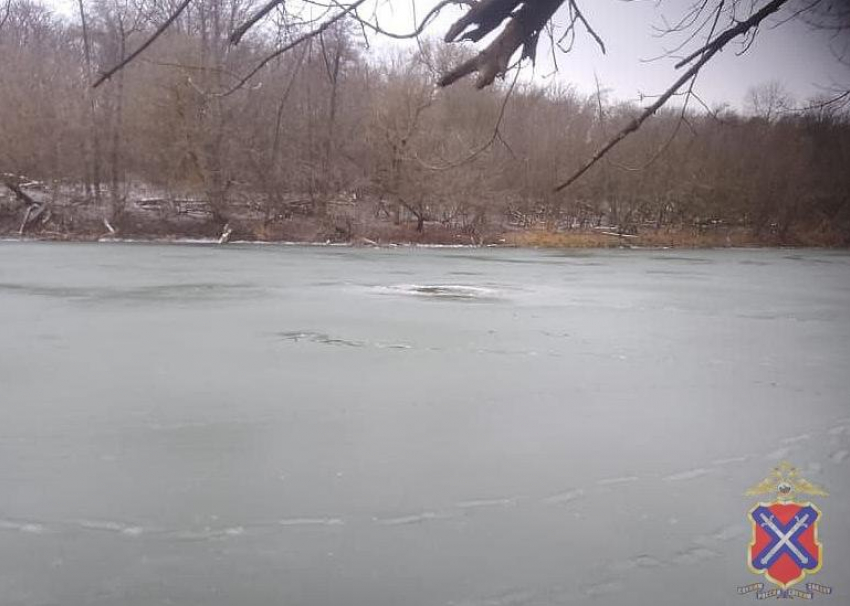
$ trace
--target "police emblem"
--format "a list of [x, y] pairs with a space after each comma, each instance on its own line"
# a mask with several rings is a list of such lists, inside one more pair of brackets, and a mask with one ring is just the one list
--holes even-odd
[[752, 537], [747, 552], [747, 564], [753, 573], [763, 575], [765, 579], [778, 587], [765, 591], [763, 582], [737, 588], [740, 594], [756, 592], [759, 599], [774, 597], [812, 599], [815, 593], [830, 594], [832, 589], [816, 583], [806, 583], [805, 590], [792, 587], [820, 570], [823, 562], [823, 549], [818, 537], [818, 526], [822, 518], [822, 512], [811, 502], [798, 500], [804, 496], [828, 496], [824, 490], [801, 477], [798, 470], [787, 462], [782, 462], [762, 481], [748, 490], [746, 494], [752, 496], [769, 494], [774, 496], [771, 501], [757, 503], [747, 514], [752, 528]]

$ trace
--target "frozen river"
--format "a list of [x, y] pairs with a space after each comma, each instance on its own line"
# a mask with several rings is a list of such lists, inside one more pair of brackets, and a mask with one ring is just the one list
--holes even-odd
[[847, 604], [850, 596], [850, 254], [844, 252], [765, 250], [567, 252], [484, 249], [354, 249], [319, 247], [0, 243], [0, 605], [357, 606], [731, 605], [756, 602], [754, 596], [737, 596], [735, 587], [760, 580], [746, 568], [747, 513], [755, 500], [742, 494], [785, 458], [831, 493], [816, 502], [823, 511], [824, 569], [813, 579], [836, 589], [822, 604]]

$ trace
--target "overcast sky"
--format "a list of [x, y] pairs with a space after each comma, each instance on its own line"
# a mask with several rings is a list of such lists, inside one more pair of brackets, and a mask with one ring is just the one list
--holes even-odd
[[[672, 23], [682, 16], [693, 0], [586, 0], [578, 2], [584, 14], [606, 43], [607, 54], [603, 55], [596, 43], [580, 29], [574, 48], [569, 54], [558, 56], [559, 71], [554, 77], [573, 85], [582, 92], [592, 92], [596, 90], [595, 77], [619, 99], [637, 99], [641, 93], [656, 94], [666, 89], [679, 76], [670, 59], [647, 62], [677, 44], [672, 38], [660, 38], [652, 27], [663, 25], [662, 16]], [[850, 80], [850, 70], [836, 61], [830, 49], [843, 41], [830, 39], [826, 33], [813, 31], [801, 21], [792, 21], [777, 27], [763, 27], [754, 45], [744, 55], [736, 56], [739, 46], [734, 44], [713, 59], [700, 75], [695, 89], [709, 105], [726, 102], [741, 107], [748, 88], [754, 84], [778, 79], [799, 102], [822, 91], [822, 87], [838, 84], [847, 87]], [[410, 0], [395, 2], [391, 19], [387, 8], [383, 9], [382, 25], [388, 28], [392, 22], [398, 31], [411, 30]], [[552, 72], [551, 55], [540, 48], [536, 76], [542, 78]], [[453, 19], [446, 14], [427, 31], [442, 37]], [[417, 12], [421, 17], [436, 0], [416, 0]], [[562, 23], [567, 20], [562, 10], [555, 19]], [[780, 17], [770, 23], [776, 25]]]
[[[558, 57], [559, 71], [554, 77], [586, 93], [595, 91], [595, 76], [618, 99], [637, 99], [640, 93], [658, 94], [678, 77], [671, 60], [645, 61], [661, 54], [675, 43], [671, 38], [658, 38], [652, 26], [662, 24], [662, 14], [671, 22], [682, 16], [692, 0], [585, 0], [578, 2], [585, 15], [605, 41], [608, 53], [603, 55], [593, 40], [580, 31], [573, 52]], [[743, 106], [747, 89], [754, 84], [771, 80], [779, 80], [799, 102], [822, 91], [822, 87], [837, 84], [847, 87], [850, 82], [850, 69], [837, 63], [829, 48], [843, 42], [830, 39], [824, 32], [816, 32], [797, 20], [776, 27], [762, 27], [755, 44], [742, 56], [735, 56], [739, 47], [734, 44], [710, 62], [700, 75], [695, 91], [710, 105], [727, 102], [737, 107]], [[412, 1], [421, 18], [438, 0], [380, 0], [380, 23], [384, 28], [404, 32], [413, 29]], [[450, 24], [460, 13], [458, 8], [451, 8], [426, 30], [426, 35], [442, 37]], [[541, 47], [535, 72], [538, 80], [552, 72], [552, 60]], [[73, 14], [75, 3], [71, 0], [44, 0], [65, 14]], [[378, 43], [379, 48], [396, 43], [386, 40]], [[555, 19], [564, 23], [565, 16], [559, 12]]]
[[[688, 3], [678, 0], [665, 0], [660, 6], [651, 1], [592, 0], [583, 11], [606, 42], [608, 53], [604, 57], [586, 36], [576, 54], [563, 61], [563, 77], [585, 88], [593, 86], [594, 69], [602, 81], [616, 90], [618, 96], [625, 98], [635, 97], [640, 92], [657, 93], [663, 90], [678, 77], [670, 59], [664, 59], [650, 63], [644, 62], [674, 46], [673, 39], [658, 37], [652, 29], [653, 24], [660, 25], [662, 12], [671, 21], [682, 16]], [[837, 63], [829, 50], [830, 42], [822, 32], [813, 32], [803, 23], [794, 21], [775, 28], [762, 28], [754, 45], [744, 55], [736, 56], [739, 46], [735, 44], [713, 59], [699, 76], [696, 89], [704, 100], [710, 104], [726, 101], [736, 105], [741, 103], [748, 87], [755, 83], [777, 78], [800, 100], [820, 91], [818, 85], [828, 85], [841, 78], [848, 80], [846, 70]]]

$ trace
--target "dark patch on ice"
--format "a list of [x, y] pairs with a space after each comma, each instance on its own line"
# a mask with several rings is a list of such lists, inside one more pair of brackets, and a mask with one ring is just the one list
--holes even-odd
[[103, 298], [129, 299], [133, 300], [142, 299], [157, 300], [168, 299], [203, 299], [221, 297], [230, 297], [239, 292], [243, 292], [247, 289], [256, 291], [255, 285], [249, 284], [201, 283], [187, 283], [185, 284], [170, 284], [158, 285], [121, 290], [110, 290]]
[[325, 333], [309, 330], [301, 330], [299, 331], [284, 331], [273, 333], [277, 338], [287, 341], [313, 343], [335, 346], [357, 348], [368, 347], [370, 346], [379, 349], [385, 349], [406, 350], [413, 349], [412, 345], [400, 342], [373, 342], [352, 340], [333, 337]]
[[490, 262], [492, 263], [542, 265], [562, 265], [558, 260], [549, 261], [539, 258], [519, 259], [521, 258], [511, 258], [499, 256], [456, 254], [444, 254], [439, 255], [446, 258]]
[[686, 270], [656, 270], [650, 269], [645, 271], [645, 274], [666, 276], [689, 279], [703, 279], [707, 274], [703, 272], [690, 271]]
[[280, 339], [295, 342], [305, 341], [306, 342], [337, 346], [350, 347], [364, 347], [365, 343], [363, 342], [343, 339], [332, 337], [325, 333], [309, 331], [287, 331], [275, 333]]
[[563, 250], [550, 252], [545, 255], [545, 258], [554, 259], [560, 259], [559, 265], [568, 265], [599, 267], [610, 264], [601, 259], [593, 253], [585, 252], [578, 250]]
[[384, 293], [414, 296], [442, 300], [468, 300], [472, 301], [483, 300], [494, 300], [499, 298], [497, 291], [491, 288], [459, 284], [401, 284], [377, 288]]
[[83, 287], [34, 285], [19, 283], [0, 283], [0, 291], [18, 292], [23, 295], [87, 301], [107, 301], [150, 302], [220, 299], [260, 294], [260, 290], [254, 284], [202, 283], [164, 284], [129, 288], [113, 287]]
[[743, 319], [752, 320], [770, 320], [787, 319], [777, 313], [761, 312], [753, 312], [749, 313], [741, 313], [735, 314], [735, 317]]
[[838, 464], [842, 463], [847, 460], [850, 456], [850, 452], [847, 450], [838, 450], [840, 451], [833, 452], [830, 456], [830, 460], [834, 463]]
[[17, 283], [0, 283], [0, 291], [4, 291], [32, 296], [40, 296], [67, 299], [80, 298], [89, 298], [98, 294], [98, 290], [89, 288], [58, 286], [46, 286]]
[[699, 265], [707, 265], [714, 264], [715, 261], [701, 257], [679, 256], [674, 255], [658, 254], [651, 257], [652, 259], [657, 260], [668, 261], [676, 263]]
[[782, 258], [789, 260], [798, 261], [802, 262], [806, 264], [833, 264], [835, 261], [815, 257], [799, 255], [787, 255]]

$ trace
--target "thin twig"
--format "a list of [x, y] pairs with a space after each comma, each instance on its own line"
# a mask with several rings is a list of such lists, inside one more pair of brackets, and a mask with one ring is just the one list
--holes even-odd
[[504, 141], [501, 135], [500, 129], [505, 115], [507, 106], [515, 88], [521, 69], [517, 67], [514, 77], [501, 105], [498, 117], [493, 129], [492, 135], [487, 141], [464, 157], [456, 161], [438, 166], [428, 164], [423, 161], [416, 155], [416, 158], [422, 166], [431, 171], [440, 172], [453, 169], [463, 165], [473, 160], [493, 145], [497, 139], [504, 143], [513, 156], [513, 151]]
[[606, 48], [602, 39], [589, 23], [579, 8], [575, 0], [569, 0], [570, 7], [574, 12], [575, 16], [584, 26], [586, 30], [594, 39], [599, 46], [603, 54], [606, 54]]
[[278, 5], [284, 1], [282, 0], [270, 0], [270, 1], [238, 27], [232, 32], [230, 39], [231, 44], [236, 45], [239, 43], [246, 32]]
[[317, 27], [307, 32], [280, 48], [269, 54], [262, 60], [235, 85], [230, 89], [219, 95], [221, 96], [228, 96], [238, 90], [272, 60], [304, 42], [318, 36], [332, 25], [352, 12], [358, 7], [363, 4], [366, 0], [358, 0], [352, 4], [345, 7], [342, 11], [331, 17]]
[[555, 187], [555, 192], [561, 191], [574, 182], [593, 166], [626, 137], [639, 129], [644, 122], [653, 115], [686, 83], [698, 74], [702, 67], [731, 40], [755, 27], [770, 15], [778, 10], [789, 0], [774, 0], [745, 20], [740, 22], [724, 31], [714, 40], [704, 46], [676, 66], [684, 65], [699, 56], [698, 60], [660, 96], [653, 104], [649, 106], [636, 118], [631, 121], [601, 148], [580, 168], [571, 175], [566, 181]]
[[163, 34], [166, 30], [180, 15], [188, 6], [192, 0], [184, 0], [178, 7], [158, 29], [138, 48], [115, 66], [105, 72], [92, 84], [92, 88], [96, 88], [126, 66], [151, 45], [159, 36]]

